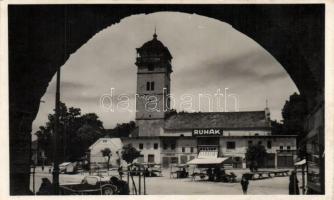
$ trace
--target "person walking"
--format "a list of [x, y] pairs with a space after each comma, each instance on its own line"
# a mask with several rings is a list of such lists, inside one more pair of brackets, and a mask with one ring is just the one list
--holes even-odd
[[122, 166], [119, 166], [118, 171], [120, 179], [121, 180], [122, 180], [123, 174], [123, 170]]
[[291, 174], [289, 178], [289, 195], [299, 195], [299, 189], [298, 185], [299, 181], [298, 181], [296, 172], [294, 169], [291, 173]]
[[207, 170], [208, 180], [210, 181], [214, 181], [214, 176], [211, 168], [208, 168]]
[[249, 182], [249, 180], [243, 175], [241, 180], [241, 184], [243, 192], [244, 195], [248, 194], [247, 193]]
[[221, 181], [221, 172], [220, 167], [215, 167], [214, 169], [214, 173], [215, 181], [217, 182]]

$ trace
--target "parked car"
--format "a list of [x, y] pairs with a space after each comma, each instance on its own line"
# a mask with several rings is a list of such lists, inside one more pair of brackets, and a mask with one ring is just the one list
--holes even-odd
[[72, 184], [60, 185], [60, 190], [61, 194], [66, 195], [112, 195], [117, 193], [117, 187], [111, 182], [110, 177], [96, 176], [87, 176], [78, 184]]
[[[71, 173], [76, 173], [77, 171], [77, 163], [75, 162], [63, 162], [65, 163], [61, 163], [59, 166], [59, 173], [66, 173], [64, 174]], [[53, 171], [53, 167], [51, 167], [49, 171], [51, 173]]]

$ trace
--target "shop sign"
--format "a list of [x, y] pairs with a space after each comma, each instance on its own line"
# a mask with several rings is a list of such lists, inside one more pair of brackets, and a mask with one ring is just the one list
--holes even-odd
[[216, 129], [212, 128], [210, 129], [193, 129], [192, 134], [194, 136], [217, 136], [222, 135], [223, 131], [222, 129]]

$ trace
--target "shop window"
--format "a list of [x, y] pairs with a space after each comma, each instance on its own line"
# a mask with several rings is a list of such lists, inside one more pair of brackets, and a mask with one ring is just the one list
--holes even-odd
[[158, 149], [158, 143], [154, 143], [154, 149]]
[[154, 163], [155, 162], [154, 157], [154, 155], [153, 154], [149, 154], [148, 157], [148, 163]]
[[171, 144], [171, 149], [174, 150], [175, 150], [176, 146], [176, 144], [174, 143]]
[[187, 155], [181, 155], [180, 158], [180, 163], [182, 164], [186, 164], [188, 160], [187, 159]]
[[184, 154], [185, 151], [185, 147], [182, 147], [182, 151]]
[[235, 149], [235, 142], [228, 142], [226, 143], [227, 149]]
[[283, 150], [283, 146], [280, 146], [280, 150]]
[[193, 153], [194, 153], [194, 147], [190, 147], [190, 152]]
[[291, 146], [287, 146], [287, 150], [291, 150]]
[[178, 157], [171, 157], [171, 163], [174, 164], [178, 164]]
[[267, 141], [267, 148], [270, 149], [272, 148], [272, 142], [271, 141]]
[[142, 144], [144, 143], [139, 143], [139, 149], [141, 149], [142, 150], [144, 145]]
[[166, 150], [168, 149], [168, 144], [167, 143], [163, 143], [163, 149]]

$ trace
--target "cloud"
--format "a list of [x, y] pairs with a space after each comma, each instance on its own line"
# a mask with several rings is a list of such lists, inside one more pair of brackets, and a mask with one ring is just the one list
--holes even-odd
[[[121, 94], [128, 94], [134, 110], [137, 75], [137, 69], [135, 65], [136, 53], [135, 48], [139, 47], [145, 42], [152, 39], [155, 25], [157, 28], [158, 38], [170, 50], [173, 57], [172, 63], [174, 71], [171, 76], [171, 93], [178, 98], [185, 93], [196, 94], [206, 92], [214, 92], [218, 89], [230, 88], [231, 92], [238, 94], [240, 98], [240, 108], [244, 110], [262, 110], [265, 105], [265, 99], [269, 99], [273, 119], [281, 119], [280, 109], [289, 95], [298, 90], [282, 66], [265, 50], [258, 44], [229, 25], [206, 17], [181, 13], [161, 12], [147, 15], [136, 15], [125, 18], [119, 23], [102, 30], [72, 55], [62, 68], [61, 83], [61, 99], [69, 106], [81, 108], [83, 113], [88, 112], [96, 112], [104, 123], [105, 128], [110, 128], [119, 123], [134, 119], [136, 113], [122, 112], [107, 112], [99, 106], [100, 97], [105, 94], [110, 94], [110, 88], [116, 88], [111, 99], [114, 105], [120, 101], [116, 98]], [[41, 104], [39, 112], [33, 124], [34, 130], [39, 126], [44, 124], [47, 119], [47, 113], [51, 113], [54, 106], [55, 86], [55, 76], [50, 84], [46, 93], [43, 97], [45, 103]]]

